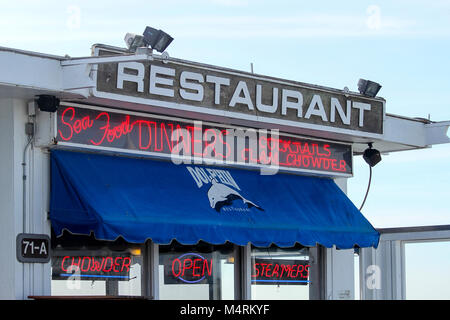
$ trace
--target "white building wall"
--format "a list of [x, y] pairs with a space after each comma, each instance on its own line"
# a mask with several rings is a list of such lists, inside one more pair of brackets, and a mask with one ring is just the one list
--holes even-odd
[[[325, 298], [328, 300], [353, 300], [355, 295], [354, 288], [354, 249], [338, 250], [334, 247], [327, 250], [326, 255], [326, 265]], [[335, 179], [336, 184], [340, 187], [343, 192], [347, 194], [347, 178]]]
[[[26, 232], [51, 235], [51, 224], [48, 218], [50, 195], [50, 156], [47, 149], [33, 148], [31, 153], [30, 168], [33, 174], [30, 177], [29, 207], [28, 216], [28, 228]], [[44, 264], [41, 263], [29, 264], [29, 275], [25, 277], [30, 281], [28, 291], [30, 295], [51, 295], [51, 262]]]
[[0, 264], [0, 299], [25, 299], [30, 295], [42, 295], [50, 293], [50, 263], [42, 264], [19, 263], [16, 257], [16, 238], [19, 233], [42, 233], [50, 235], [50, 226], [45, 213], [48, 207], [48, 180], [49, 176], [48, 163], [48, 156], [39, 149], [29, 148], [26, 154], [26, 210], [25, 231], [23, 221], [23, 154], [27, 141], [27, 136], [25, 132], [25, 124], [28, 120], [26, 99], [0, 99], [0, 202], [1, 206], [0, 223], [0, 251], [1, 255]]
[[403, 248], [400, 241], [384, 240], [382, 235], [377, 249], [369, 248], [362, 248], [360, 255], [360, 274], [362, 294], [361, 299], [366, 300], [400, 300], [404, 299], [404, 261]]
[[1, 236], [0, 247], [1, 256], [0, 263], [0, 289], [0, 299], [16, 299], [15, 275], [16, 261], [15, 240], [16, 216], [20, 209], [14, 200], [17, 181], [15, 179], [15, 165], [17, 159], [14, 152], [15, 148], [14, 137], [14, 118], [13, 101], [10, 99], [1, 99], [0, 102], [0, 200], [1, 207], [0, 224], [0, 238]]

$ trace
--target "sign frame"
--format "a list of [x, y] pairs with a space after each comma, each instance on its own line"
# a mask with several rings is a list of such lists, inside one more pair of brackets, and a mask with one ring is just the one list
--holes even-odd
[[[91, 98], [93, 102], [109, 105], [118, 108], [125, 104], [129, 106], [134, 110], [164, 114], [173, 113], [179, 116], [180, 112], [191, 114], [196, 114], [203, 119], [209, 120], [219, 118], [230, 120], [240, 125], [242, 121], [263, 127], [287, 128], [285, 131], [301, 134], [320, 136], [325, 132], [334, 134], [338, 137], [347, 136], [361, 138], [380, 139], [384, 136], [386, 115], [386, 100], [379, 97], [368, 97], [358, 93], [305, 83], [266, 76], [184, 60], [171, 58], [169, 61], [158, 55], [152, 55], [152, 61], [162, 62], [164, 66], [169, 63], [180, 67], [193, 68], [207, 72], [217, 72], [225, 74], [231, 77], [235, 76], [257, 81], [265, 81], [274, 85], [288, 86], [304, 90], [311, 90], [348, 99], [355, 99], [363, 101], [381, 103], [381, 112], [378, 117], [382, 132], [373, 132], [329, 125], [318, 124], [271, 116], [267, 114], [257, 115], [249, 113], [237, 112], [232, 108], [223, 110], [176, 101], [169, 101], [98, 90], [98, 69], [93, 74], [93, 80], [95, 84], [91, 92]], [[100, 45], [93, 48], [94, 56], [100, 56], [101, 50], [114, 54], [124, 54], [120, 48], [109, 47]]]
[[[190, 252], [175, 254], [171, 257], [165, 256], [163, 281], [165, 285], [183, 285], [212, 284], [215, 265], [213, 262], [213, 252], [206, 253], [194, 252]], [[190, 259], [184, 259], [192, 261], [188, 268], [185, 270], [186, 264], [180, 260], [186, 256], [195, 257], [194, 260]], [[192, 269], [192, 273], [191, 278], [198, 275], [199, 279], [186, 279], [184, 274], [187, 269]], [[178, 260], [179, 262], [177, 270], [180, 274], [175, 275], [174, 271], [175, 261]], [[196, 267], [195, 262], [200, 260], [202, 261]], [[202, 274], [195, 275], [195, 269]]]
[[[24, 263], [48, 263], [51, 259], [51, 240], [49, 236], [45, 234], [20, 233], [16, 237], [16, 256], [18, 261]], [[34, 240], [39, 240], [43, 244], [47, 244], [46, 248], [47, 254], [43, 257], [31, 257], [25, 256], [27, 251], [30, 246], [33, 255], [35, 250], [40, 250], [40, 247], [34, 245]], [[25, 239], [32, 239], [32, 242], [26, 244], [25, 249], [23, 247], [23, 243]]]
[[[311, 267], [310, 260], [290, 259], [284, 259], [258, 258], [254, 258], [252, 262], [252, 269], [251, 280], [252, 284], [263, 285], [308, 285], [311, 281], [309, 276], [309, 270]], [[267, 276], [267, 272], [268, 271], [264, 272], [264, 266], [261, 272], [264, 274], [254, 274], [253, 272], [257, 270], [260, 271], [256, 266], [256, 264], [272, 265], [274, 264], [278, 266], [281, 270], [277, 271], [277, 275], [280, 271], [282, 274], [279, 279], [273, 277], [273, 272], [271, 277]], [[289, 266], [289, 268], [283, 269], [282, 266]], [[294, 270], [296, 273], [295, 278], [293, 275]], [[297, 266], [297, 271], [292, 267]], [[301, 264], [302, 270], [298, 270]], [[306, 277], [303, 276], [306, 271]], [[299, 272], [302, 274], [298, 277]], [[281, 276], [285, 273], [283, 277]], [[308, 267], [308, 270], [305, 268]]]
[[[53, 140], [56, 147], [85, 149], [90, 150], [99, 150], [107, 153], [124, 154], [131, 154], [160, 159], [171, 159], [172, 155], [157, 152], [137, 150], [112, 147], [99, 146], [77, 143], [62, 141], [57, 139], [58, 135], [58, 116], [53, 117]], [[282, 166], [278, 166], [277, 170], [280, 172], [294, 173], [336, 178], [341, 177], [353, 177], [353, 144], [337, 141], [331, 141], [326, 139], [306, 137], [298, 135], [282, 132], [280, 136], [334, 144], [341, 145], [349, 148], [351, 155], [351, 173], [345, 173], [301, 168], [297, 168]], [[163, 120], [177, 121], [191, 123], [197, 120], [154, 114], [118, 109], [114, 109], [96, 106], [67, 102], [62, 102], [60, 106], [65, 106], [92, 110], [109, 112], [144, 117], [151, 117]], [[212, 163], [213, 165], [227, 167], [232, 167], [246, 169], [262, 169], [269, 168], [264, 164], [228, 162]], [[252, 129], [233, 125], [228, 125], [206, 121], [202, 121], [202, 125], [228, 129]], [[189, 159], [194, 163], [203, 164], [208, 164], [207, 159], [193, 156]]]
[[[52, 279], [57, 280], [67, 280], [71, 279], [86, 280], [103, 280], [110, 279], [118, 281], [129, 281], [132, 279], [130, 275], [132, 264], [132, 257], [129, 253], [117, 251], [113, 252], [105, 250], [69, 250], [58, 250], [54, 252], [54, 256], [52, 260]], [[78, 263], [73, 265], [80, 267], [78, 269], [72, 269], [70, 264], [66, 265], [70, 270], [63, 270], [64, 258], [68, 258], [69, 264], [71, 259], [79, 258]], [[84, 259], [89, 257], [87, 264], [87, 270], [82, 270], [86, 263]], [[127, 268], [127, 270], [115, 270], [116, 267], [121, 268]], [[109, 261], [109, 270], [104, 269], [108, 264]], [[95, 267], [102, 268], [94, 270], [90, 269]], [[118, 257], [121, 261], [117, 261]], [[124, 261], [128, 258], [127, 262]]]

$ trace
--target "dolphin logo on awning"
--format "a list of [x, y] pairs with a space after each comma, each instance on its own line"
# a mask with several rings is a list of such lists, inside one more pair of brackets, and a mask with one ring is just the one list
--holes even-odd
[[212, 184], [208, 191], [208, 197], [210, 202], [211, 208], [215, 209], [218, 213], [223, 206], [230, 206], [234, 200], [240, 199], [246, 204], [248, 208], [254, 207], [259, 210], [264, 211], [265, 210], [253, 202], [245, 198], [241, 195], [235, 190], [229, 187], [224, 184], [220, 183], [213, 179], [211, 182]]

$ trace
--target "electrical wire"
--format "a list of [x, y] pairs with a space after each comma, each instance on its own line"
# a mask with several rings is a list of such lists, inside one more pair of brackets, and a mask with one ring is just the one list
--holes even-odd
[[22, 230], [23, 228], [23, 233], [27, 233], [26, 213], [27, 209], [27, 201], [26, 188], [27, 190], [26, 182], [27, 178], [26, 169], [26, 154], [28, 149], [31, 145], [33, 141], [34, 137], [35, 136], [28, 136], [28, 140], [26, 145], [23, 151], [22, 169], [23, 175], [22, 173], [23, 192], [23, 196], [22, 201], [23, 199], [23, 205], [22, 209], [23, 213], [23, 219], [22, 223], [23, 225]]
[[372, 176], [372, 166], [369, 165], [370, 172], [369, 175], [369, 180], [368, 185], [365, 196], [360, 208], [359, 207], [359, 211], [361, 211], [366, 201], [370, 188]]

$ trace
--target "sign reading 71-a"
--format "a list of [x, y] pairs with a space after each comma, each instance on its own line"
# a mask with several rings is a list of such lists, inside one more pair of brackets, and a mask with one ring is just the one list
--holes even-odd
[[48, 235], [42, 234], [28, 234], [22, 233], [17, 235], [16, 242], [16, 252], [17, 258], [19, 262], [30, 263], [44, 263], [49, 262], [50, 258], [50, 239]]

